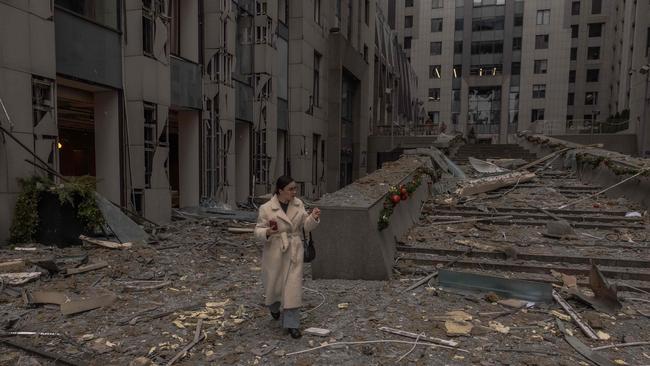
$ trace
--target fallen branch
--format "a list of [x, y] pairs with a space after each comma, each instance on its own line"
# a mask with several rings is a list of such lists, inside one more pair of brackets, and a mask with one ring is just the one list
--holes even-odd
[[425, 333], [420, 333], [416, 338], [414, 343], [411, 349], [399, 358], [396, 362], [396, 364], [398, 363], [407, 356], [414, 350], [417, 345], [421, 335], [422, 337], [424, 334]]
[[523, 349], [503, 348], [487, 348], [486, 350], [498, 352], [507, 352], [524, 353], [543, 354], [543, 355], [556, 356], [560, 354], [556, 352], [528, 349]]
[[574, 149], [572, 148], [566, 148], [559, 150], [552, 153], [534, 161], [518, 168], [517, 170], [519, 171], [526, 170], [531, 167], [535, 166], [555, 157], [569, 150]]
[[193, 341], [187, 345], [169, 361], [166, 365], [171, 366], [173, 363], [182, 358], [186, 355], [188, 351], [205, 338], [205, 335], [201, 333], [201, 329], [203, 321], [203, 319], [199, 319], [196, 326], [195, 335]]
[[290, 356], [305, 353], [324, 348], [333, 346], [348, 345], [370, 344], [383, 343], [391, 343], [408, 344], [413, 345], [413, 344], [425, 346], [450, 349], [467, 353], [470, 351], [464, 349], [448, 347], [431, 343], [425, 342], [413, 342], [397, 340], [372, 340], [370, 341], [361, 341], [341, 342], [337, 342], [326, 344], [316, 347], [299, 351], [293, 352], [286, 354], [286, 356]]
[[589, 325], [583, 321], [571, 306], [553, 289], [552, 296], [556, 301], [569, 315], [573, 320], [589, 338], [596, 340], [599, 339], [597, 335], [593, 329]]
[[402, 336], [409, 338], [421, 339], [421, 340], [429, 342], [443, 345], [451, 347], [458, 347], [458, 342], [431, 337], [427, 336], [423, 333], [418, 334], [401, 330], [388, 327], [380, 327], [379, 330], [389, 333]]
[[609, 345], [607, 346], [603, 346], [592, 348], [593, 351], [595, 351], [613, 348], [633, 347], [636, 346], [650, 345], [650, 341], [643, 341], [639, 342], [635, 342], [616, 344]]

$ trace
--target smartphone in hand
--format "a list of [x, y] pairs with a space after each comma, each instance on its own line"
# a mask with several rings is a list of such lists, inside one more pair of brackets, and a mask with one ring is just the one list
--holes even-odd
[[277, 231], [278, 229], [277, 221], [273, 220], [270, 220], [269, 222], [269, 226], [272, 230]]

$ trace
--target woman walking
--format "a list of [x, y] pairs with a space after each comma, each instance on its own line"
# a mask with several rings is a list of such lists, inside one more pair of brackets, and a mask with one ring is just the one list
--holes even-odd
[[300, 315], [299, 310], [302, 305], [303, 254], [303, 235], [307, 235], [319, 224], [321, 210], [314, 208], [310, 214], [306, 212], [302, 201], [296, 197], [297, 189], [297, 184], [291, 177], [283, 176], [277, 179], [274, 195], [269, 201], [260, 207], [257, 223], [255, 230], [255, 236], [264, 242], [262, 262], [262, 278], [265, 295], [265, 303], [269, 308], [272, 317], [277, 320], [282, 316], [282, 325], [294, 339], [301, 337], [300, 326]]

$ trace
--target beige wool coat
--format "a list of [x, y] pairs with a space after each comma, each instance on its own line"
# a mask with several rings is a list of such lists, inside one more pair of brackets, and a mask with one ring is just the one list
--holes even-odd
[[[303, 203], [300, 199], [295, 198], [290, 202], [286, 214], [282, 209], [278, 199], [275, 194], [272, 199], [260, 207], [257, 223], [255, 230], [255, 236], [264, 243], [262, 262], [262, 280], [264, 288], [266, 306], [280, 301], [282, 309], [291, 309], [300, 308], [302, 303], [303, 257], [304, 253], [302, 232], [303, 227], [306, 235], [311, 231], [316, 228], [319, 222], [306, 212]], [[279, 232], [267, 238], [266, 233], [270, 220], [276, 220]]]

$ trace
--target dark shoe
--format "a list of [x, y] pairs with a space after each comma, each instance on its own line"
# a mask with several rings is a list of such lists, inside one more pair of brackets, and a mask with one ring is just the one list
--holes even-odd
[[280, 317], [281, 313], [279, 312], [271, 312], [271, 315], [273, 319], [278, 320]]
[[295, 339], [297, 339], [301, 337], [302, 335], [299, 329], [295, 328], [288, 328], [288, 331], [291, 337]]

